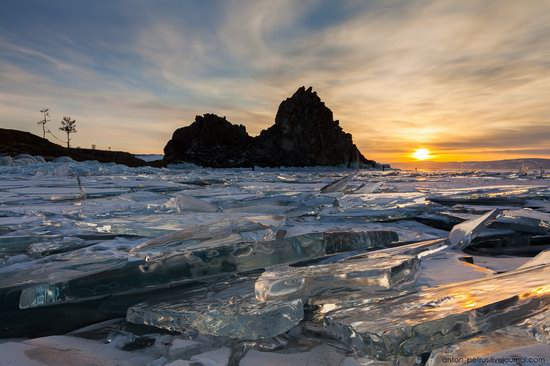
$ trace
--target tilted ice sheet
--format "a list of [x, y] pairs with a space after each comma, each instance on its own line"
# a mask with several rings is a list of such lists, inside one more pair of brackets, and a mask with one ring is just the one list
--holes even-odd
[[360, 352], [379, 359], [385, 359], [397, 356], [407, 356], [427, 352], [435, 348], [459, 342], [475, 336], [508, 326], [545, 311], [550, 303], [550, 266], [536, 266], [507, 273], [439, 287], [421, 289], [417, 292], [379, 302], [339, 309], [328, 314], [325, 318], [327, 333], [347, 343]]
[[497, 221], [495, 226], [506, 228], [516, 231], [534, 234], [545, 234], [550, 232], [550, 214], [527, 209], [520, 210], [508, 210], [504, 212], [504, 216], [500, 218]]
[[254, 296], [254, 277], [235, 279], [203, 286], [194, 290], [187, 290], [174, 291], [167, 298], [156, 299], [129, 307], [127, 314], [127, 321], [139, 324], [151, 325], [172, 331], [187, 332], [194, 331], [199, 333], [248, 340], [274, 337], [289, 330], [301, 321], [304, 315], [303, 305], [301, 300], [258, 302]]
[[131, 253], [147, 253], [181, 251], [197, 248], [203, 249], [228, 244], [243, 242], [253, 242], [266, 241], [275, 239], [277, 230], [284, 224], [285, 218], [282, 216], [257, 216], [253, 217], [247, 217], [223, 218], [200, 225], [194, 225], [185, 230], [161, 236], [147, 241], [137, 246], [131, 250]]
[[329, 193], [341, 191], [346, 188], [347, 184], [351, 181], [357, 172], [354, 172], [325, 186], [320, 189], [321, 194], [322, 193]]
[[413, 284], [416, 277], [420, 262], [415, 256], [395, 256], [379, 255], [375, 252], [365, 259], [353, 260], [330, 264], [301, 267], [278, 266], [267, 269], [258, 279], [255, 284], [256, 299], [263, 301], [301, 299], [305, 301], [312, 297], [321, 296], [336, 296], [340, 293], [358, 292], [365, 293], [365, 296], [391, 289], [397, 290]]
[[502, 214], [501, 210], [497, 210], [495, 209], [474, 219], [468, 220], [460, 224], [454, 226], [450, 233], [448, 238], [450, 246], [454, 247], [458, 246], [462, 249], [466, 247], [476, 235], [480, 233], [486, 226]]
[[529, 318], [514, 326], [506, 328], [509, 333], [514, 334], [520, 336], [526, 336], [532, 339], [545, 344], [550, 345], [550, 310], [547, 311]]
[[[149, 253], [144, 258], [137, 256], [115, 270], [95, 271], [86, 276], [85, 270], [79, 271], [75, 279], [71, 271], [62, 271], [63, 267], [79, 267], [85, 259], [73, 258], [73, 262], [63, 263], [53, 281], [47, 277], [41, 282], [37, 277], [34, 282], [39, 284], [23, 288], [18, 307], [25, 308], [55, 304], [71, 301], [76, 301], [129, 292], [144, 291], [207, 278], [283, 264], [343, 252], [360, 249], [381, 248], [397, 239], [395, 232], [381, 231], [372, 232], [316, 233], [283, 239], [260, 242], [234, 242], [217, 246], [210, 245], [203, 247], [198, 245], [183, 251], [163, 252], [153, 254]], [[10, 291], [14, 281], [11, 277], [19, 279], [16, 287], [24, 285], [25, 273], [21, 271], [7, 272], [10, 277], [0, 282], [3, 291]]]

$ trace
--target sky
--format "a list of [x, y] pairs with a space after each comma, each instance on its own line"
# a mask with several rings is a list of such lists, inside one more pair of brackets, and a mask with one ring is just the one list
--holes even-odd
[[215, 113], [244, 126], [252, 136], [273, 124], [278, 105], [302, 85], [313, 87], [366, 157], [382, 162], [412, 161], [412, 153], [419, 148], [429, 149], [431, 159], [438, 161], [488, 160], [524, 157], [550, 158], [550, 1], [536, 0], [383, 1], [325, 0], [146, 1], [134, 0], [59, 1], [3, 0], [0, 15], [0, 127], [24, 130], [40, 135], [40, 108], [50, 108], [49, 128], [61, 139], [58, 127], [63, 116], [70, 116], [78, 122], [72, 145], [145, 153], [160, 153], [175, 129], [192, 123], [196, 115]]

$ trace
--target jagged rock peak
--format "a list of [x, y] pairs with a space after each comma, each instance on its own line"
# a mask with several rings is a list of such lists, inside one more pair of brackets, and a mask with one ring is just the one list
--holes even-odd
[[244, 126], [231, 124], [226, 118], [211, 114], [199, 115], [191, 125], [176, 130], [172, 138], [165, 147], [165, 158], [166, 162], [183, 161], [211, 167], [229, 167], [257, 165], [274, 167], [281, 166], [337, 166], [357, 164], [364, 166], [375, 166], [375, 162], [365, 158], [353, 143], [351, 134], [344, 132], [330, 110], [311, 87], [302, 86], [290, 97], [281, 102], [276, 115], [274, 124], [254, 138], [248, 135]]

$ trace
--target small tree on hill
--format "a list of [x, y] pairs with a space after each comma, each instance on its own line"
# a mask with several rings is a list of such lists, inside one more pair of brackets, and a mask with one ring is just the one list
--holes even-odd
[[43, 138], [45, 139], [46, 128], [45, 127], [46, 123], [50, 121], [49, 116], [49, 111], [48, 107], [43, 109], [39, 111], [42, 113], [42, 120], [38, 121], [37, 123], [38, 125], [42, 125], [43, 133]]
[[71, 117], [63, 117], [63, 119], [61, 122], [61, 126], [59, 129], [67, 134], [67, 148], [70, 148], [70, 134], [73, 134], [77, 132], [76, 127], [76, 120], [71, 120]]

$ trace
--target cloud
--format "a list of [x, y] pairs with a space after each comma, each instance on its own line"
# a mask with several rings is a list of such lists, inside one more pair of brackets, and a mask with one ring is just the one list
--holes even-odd
[[[546, 100], [550, 84], [550, 2], [485, 1], [481, 2], [448, 1], [289, 1], [243, 1], [149, 2], [117, 1], [108, 6], [88, 4], [84, 10], [60, 0], [50, 9], [39, 5], [40, 17], [27, 8], [11, 9], [32, 21], [24, 27], [0, 14], [0, 29], [5, 38], [0, 39], [0, 108], [5, 126], [33, 130], [38, 108], [48, 105], [54, 113], [72, 114], [83, 124], [77, 137], [83, 145], [103, 140], [114, 147], [143, 152], [159, 152], [174, 129], [191, 122], [197, 114], [211, 112], [226, 116], [233, 122], [245, 124], [253, 135], [272, 124], [279, 103], [302, 85], [313, 86], [367, 157], [397, 162], [422, 145], [432, 148], [440, 158], [455, 160], [472, 153], [545, 155], [550, 123], [550, 105]], [[101, 130], [117, 131], [101, 138]]]

